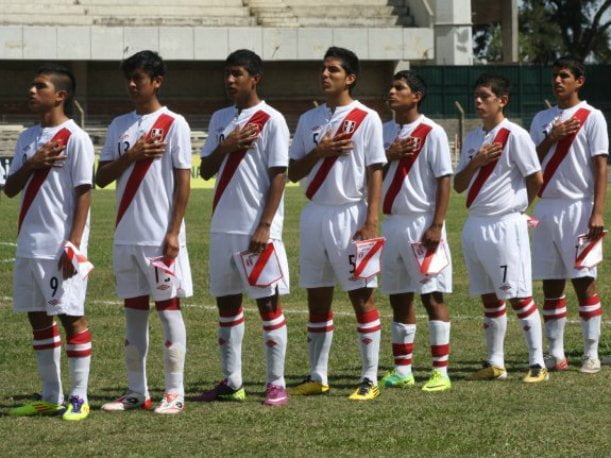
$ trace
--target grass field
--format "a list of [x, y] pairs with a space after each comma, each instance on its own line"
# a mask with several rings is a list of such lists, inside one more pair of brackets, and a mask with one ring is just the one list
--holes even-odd
[[[608, 366], [595, 376], [578, 374], [582, 345], [574, 295], [569, 291], [570, 313], [565, 342], [572, 370], [552, 376], [548, 383], [528, 387], [519, 380], [527, 368], [527, 356], [515, 315], [510, 311], [506, 356], [510, 378], [505, 382], [468, 382], [463, 379], [478, 366], [485, 355], [479, 302], [467, 294], [468, 281], [460, 249], [460, 232], [465, 216], [463, 197], [454, 195], [448, 217], [448, 230], [454, 257], [454, 294], [447, 296], [452, 312], [452, 346], [450, 374], [455, 384], [450, 392], [424, 393], [419, 389], [385, 390], [377, 400], [360, 405], [346, 398], [358, 381], [359, 361], [354, 315], [342, 291], [335, 293], [336, 331], [330, 363], [331, 393], [325, 397], [293, 398], [285, 408], [270, 409], [261, 405], [265, 376], [260, 320], [252, 303], [247, 303], [246, 337], [244, 343], [244, 380], [249, 397], [243, 404], [187, 404], [187, 413], [169, 418], [142, 411], [113, 415], [97, 410], [102, 403], [121, 394], [126, 384], [123, 360], [123, 309], [115, 297], [111, 268], [114, 192], [95, 190], [89, 256], [97, 268], [90, 276], [87, 313], [95, 344], [89, 393], [93, 411], [86, 421], [72, 425], [55, 418], [22, 418], [0, 417], [1, 456], [81, 456], [104, 455], [129, 456], [227, 456], [242, 455], [265, 456], [493, 456], [611, 456], [611, 370]], [[213, 299], [207, 292], [207, 258], [211, 189], [193, 190], [187, 217], [187, 232], [196, 295], [185, 302], [184, 312], [188, 331], [186, 387], [189, 396], [216, 383], [220, 376], [216, 339], [217, 318]], [[0, 320], [3, 326], [0, 335], [0, 412], [32, 398], [39, 388], [27, 319], [11, 312], [13, 242], [18, 211], [16, 199], [3, 198], [0, 204], [3, 222], [0, 229]], [[295, 384], [307, 373], [305, 292], [297, 286], [298, 216], [305, 201], [299, 188], [290, 187], [286, 199], [285, 241], [292, 270], [292, 294], [284, 299], [289, 335], [286, 370], [288, 384]], [[148, 368], [151, 393], [158, 401], [163, 391], [161, 326], [153, 315]], [[415, 354], [415, 374], [419, 384], [428, 377], [430, 362], [426, 321], [421, 308]], [[387, 299], [378, 293], [377, 301], [383, 317], [383, 340], [380, 372], [392, 367], [390, 341], [390, 307]], [[611, 297], [611, 273], [608, 260], [601, 268], [599, 287], [604, 301]], [[611, 354], [611, 325], [604, 321], [601, 354]], [[64, 383], [68, 386], [66, 359], [63, 355]], [[540, 285], [536, 285], [535, 298], [541, 302]]]

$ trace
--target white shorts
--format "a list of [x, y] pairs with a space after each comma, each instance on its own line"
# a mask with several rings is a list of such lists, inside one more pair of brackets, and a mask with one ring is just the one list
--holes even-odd
[[462, 249], [465, 259], [470, 281], [470, 295], [480, 295], [494, 293], [501, 300], [530, 297], [532, 293], [531, 260], [527, 223], [521, 214], [514, 213], [500, 217], [478, 217], [470, 216], [465, 223], [462, 235]]
[[148, 295], [156, 301], [168, 300], [174, 297], [190, 297], [193, 293], [190, 265], [186, 246], [181, 246], [175, 262], [175, 276], [180, 279], [180, 288], [168, 297], [167, 290], [158, 290], [156, 282], [150, 275], [150, 258], [161, 257], [162, 253], [162, 247], [129, 245], [115, 245], [113, 255], [113, 266], [116, 282], [116, 294], [123, 299], [133, 298]]
[[87, 285], [87, 279], [83, 280], [77, 275], [64, 281], [62, 273], [58, 269], [58, 260], [44, 259], [37, 259], [16, 257], [13, 275], [14, 280], [13, 307], [16, 312], [46, 312], [48, 316], [59, 315], [84, 316], [84, 307]]
[[592, 201], [570, 201], [559, 199], [541, 199], [535, 209], [534, 216], [540, 221], [540, 225], [533, 230], [533, 277], [537, 280], [579, 278], [587, 277], [596, 278], [597, 274], [596, 268], [574, 269], [577, 236], [589, 232], [588, 224], [593, 206]]
[[362, 227], [366, 218], [367, 207], [364, 202], [339, 206], [322, 206], [310, 202], [301, 213], [300, 226], [300, 286], [306, 288], [333, 287], [338, 281], [345, 292], [365, 287], [370, 288], [377, 287], [377, 275], [366, 279], [353, 279], [354, 265], [353, 252], [350, 248], [355, 232]]
[[282, 240], [270, 240], [274, 247], [282, 272], [282, 278], [270, 286], [262, 287], [251, 286], [241, 276], [235, 261], [234, 254], [248, 250], [252, 235], [216, 233], [210, 233], [209, 260], [210, 293], [215, 297], [221, 297], [246, 293], [253, 300], [271, 297], [277, 294], [282, 295], [288, 294], [290, 281], [287, 256]]
[[[421, 241], [424, 233], [430, 226], [433, 218], [433, 214], [423, 214], [415, 217], [398, 215], [387, 216], [383, 224], [383, 231], [386, 242], [382, 254], [382, 291], [389, 295], [405, 293], [411, 293], [426, 294], [434, 292], [450, 293], [452, 289], [452, 263], [437, 274], [428, 276], [420, 274], [420, 267], [412, 249], [411, 243]], [[442, 230], [442, 239], [447, 241], [445, 225]]]

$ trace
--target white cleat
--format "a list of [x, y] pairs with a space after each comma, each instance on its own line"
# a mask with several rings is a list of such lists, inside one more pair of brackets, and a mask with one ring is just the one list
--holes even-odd
[[584, 356], [581, 368], [578, 370], [582, 373], [593, 374], [598, 373], [601, 369], [601, 363], [599, 359], [586, 356]]
[[159, 406], [154, 409], [154, 412], [158, 414], [177, 414], [183, 412], [185, 409], [184, 396], [181, 396], [175, 393], [166, 393], [164, 397]]
[[150, 410], [152, 407], [152, 402], [150, 398], [140, 393], [129, 391], [114, 401], [112, 401], [104, 404], [101, 408], [104, 411], [110, 412], [140, 409]]

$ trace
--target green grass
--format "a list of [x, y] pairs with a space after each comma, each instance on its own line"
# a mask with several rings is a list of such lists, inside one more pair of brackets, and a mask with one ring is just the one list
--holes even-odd
[[[357, 382], [360, 367], [352, 308], [341, 291], [335, 292], [336, 332], [330, 363], [331, 393], [326, 397], [292, 398], [287, 407], [272, 409], [261, 406], [265, 370], [260, 321], [252, 303], [247, 303], [247, 329], [244, 345], [243, 371], [248, 397], [244, 404], [187, 404], [187, 413], [169, 419], [145, 411], [114, 415], [98, 411], [100, 404], [122, 393], [126, 383], [122, 356], [124, 327], [122, 307], [115, 296], [111, 268], [114, 192], [95, 190], [89, 255], [96, 267], [89, 282], [87, 315], [94, 338], [94, 356], [90, 381], [91, 417], [84, 422], [70, 425], [55, 418], [22, 418], [0, 417], [0, 438], [3, 456], [65, 456], [106, 455], [128, 456], [249, 455], [327, 456], [332, 455], [428, 456], [483, 455], [569, 455], [608, 456], [611, 452], [611, 371], [608, 367], [593, 377], [577, 373], [582, 345], [574, 295], [569, 291], [571, 323], [567, 326], [566, 345], [572, 368], [568, 373], [553, 374], [548, 383], [529, 387], [519, 380], [527, 368], [527, 355], [515, 317], [511, 311], [506, 352], [509, 381], [492, 383], [463, 381], [466, 375], [478, 367], [485, 354], [479, 302], [467, 294], [468, 280], [460, 249], [460, 232], [465, 216], [463, 198], [454, 195], [448, 217], [448, 229], [454, 260], [454, 293], [447, 297], [453, 317], [450, 373], [455, 384], [450, 392], [428, 394], [417, 389], [398, 391], [385, 390], [375, 402], [360, 404], [345, 399]], [[195, 395], [221, 378], [215, 337], [217, 321], [213, 298], [207, 292], [208, 229], [212, 191], [194, 190], [187, 215], [187, 229], [195, 292], [183, 308], [188, 330], [186, 393]], [[3, 222], [0, 228], [0, 284], [5, 285], [0, 296], [0, 346], [0, 412], [30, 399], [39, 389], [28, 321], [11, 310], [12, 263], [6, 260], [14, 257], [15, 229], [18, 209], [16, 200], [1, 199]], [[305, 292], [297, 286], [298, 218], [305, 201], [299, 188], [287, 189], [285, 237], [291, 268], [293, 293], [284, 299], [289, 332], [286, 372], [288, 384], [295, 384], [307, 373]], [[152, 333], [148, 367], [150, 388], [157, 401], [163, 390], [161, 331], [158, 319], [151, 314]], [[415, 354], [415, 375], [420, 385], [428, 377], [430, 362], [426, 319], [420, 315]], [[390, 350], [390, 309], [387, 298], [378, 293], [377, 302], [384, 318], [381, 372], [392, 366]], [[602, 266], [599, 287], [604, 301], [611, 296], [609, 262]], [[605, 323], [601, 348], [603, 355], [610, 352], [611, 328]], [[65, 386], [68, 386], [66, 361], [63, 357]], [[534, 293], [539, 302], [542, 297], [539, 284]]]

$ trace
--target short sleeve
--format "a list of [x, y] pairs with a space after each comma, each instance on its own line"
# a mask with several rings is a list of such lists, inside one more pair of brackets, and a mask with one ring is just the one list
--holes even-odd
[[73, 133], [69, 141], [67, 154], [70, 159], [71, 171], [71, 175], [73, 187], [84, 185], [92, 185], [94, 161], [94, 148], [90, 138], [84, 131], [77, 134]]
[[586, 124], [589, 153], [590, 157], [593, 157], [599, 155], [609, 155], [609, 142], [607, 124], [604, 116], [600, 111], [594, 110], [590, 116], [593, 118]]
[[535, 145], [539, 145], [545, 138], [545, 126], [541, 125], [541, 121], [542, 117], [540, 113], [533, 118], [530, 127], [530, 136]]
[[526, 177], [541, 170], [540, 163], [536, 151], [535, 145], [530, 137], [524, 130], [517, 131], [513, 130], [509, 138], [509, 143], [507, 146], [513, 154], [512, 160], [517, 166], [522, 176]]
[[302, 158], [308, 153], [305, 149], [306, 128], [306, 122], [303, 115], [299, 119], [298, 123], [289, 151], [289, 155], [290, 159], [297, 160]]
[[172, 159], [172, 164], [175, 169], [192, 169], [192, 163], [191, 131], [189, 125], [183, 117], [176, 117], [173, 128], [171, 132], [171, 137], [168, 145]]
[[12, 175], [18, 171], [23, 165], [23, 155], [19, 153], [23, 147], [22, 143], [23, 135], [20, 135], [16, 143], [15, 148], [14, 154], [9, 167], [8, 176]]
[[445, 132], [442, 128], [435, 128], [430, 133], [429, 156], [429, 163], [434, 176], [437, 178], [453, 174], [452, 173], [451, 156], [450, 154], [448, 138]]
[[364, 145], [365, 161], [366, 167], [375, 164], [385, 164], [387, 161], [384, 146], [382, 122], [378, 114], [374, 112], [369, 112], [367, 118], [371, 118], [366, 125], [368, 129], [364, 136], [365, 143]]
[[470, 143], [470, 135], [468, 134], [463, 142], [457, 166], [456, 167], [456, 173], [458, 173], [465, 169], [468, 164], [470, 160], [467, 153]]
[[101, 150], [100, 155], [100, 162], [109, 162], [114, 160], [118, 158], [117, 139], [115, 123], [114, 122], [109, 125], [106, 133], [106, 137], [105, 142]]
[[268, 161], [267, 166], [268, 168], [277, 167], [288, 167], [288, 153], [290, 133], [287, 124], [283, 117], [279, 116], [274, 116], [270, 119], [268, 129], [266, 142], [267, 156]]
[[214, 113], [211, 118], [209, 123], [208, 130], [208, 135], [200, 153], [200, 157], [206, 157], [212, 154], [219, 144], [218, 139], [215, 133], [218, 128], [218, 122], [219, 124], [217, 113]]

